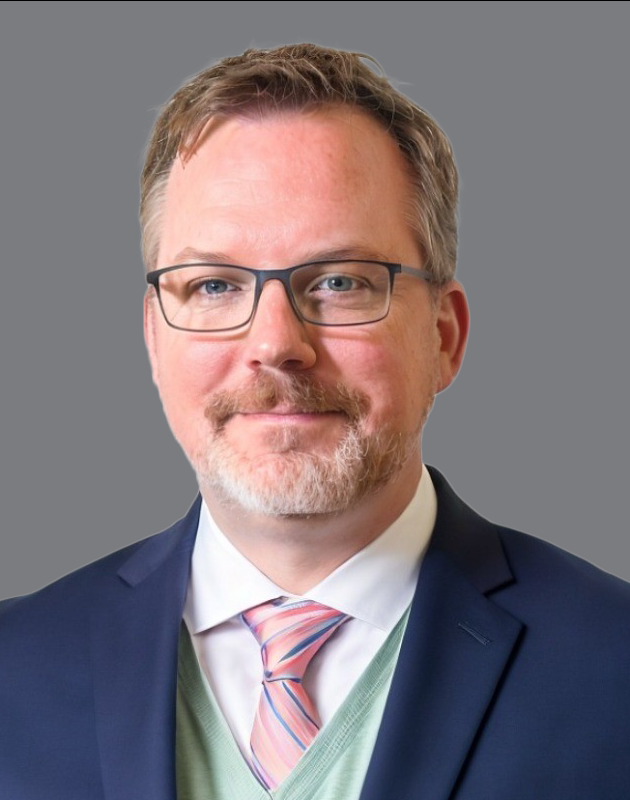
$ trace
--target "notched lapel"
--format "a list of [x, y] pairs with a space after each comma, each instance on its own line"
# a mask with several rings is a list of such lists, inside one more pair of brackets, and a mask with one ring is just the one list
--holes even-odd
[[186, 517], [169, 530], [142, 543], [130, 559], [105, 582], [95, 603], [91, 621], [91, 649], [98, 737], [105, 798], [109, 800], [175, 800], [175, 710], [178, 638], [189, 575], [191, 554], [198, 523], [200, 503], [199, 497]]
[[[360, 800], [382, 800], [383, 796], [416, 800], [446, 800], [451, 796], [459, 775], [483, 726], [484, 718], [499, 691], [501, 680], [515, 652], [523, 624], [485, 596], [487, 592], [513, 580], [495, 529], [469, 509], [453, 494], [439, 473], [430, 470], [438, 496], [438, 516], [431, 544], [424, 559], [404, 638], [377, 740]], [[459, 548], [457, 538], [475, 536], [477, 547], [470, 547], [469, 538]], [[479, 549], [487, 551], [488, 559], [478, 559]], [[464, 557], [467, 546], [471, 553], [470, 560]]]

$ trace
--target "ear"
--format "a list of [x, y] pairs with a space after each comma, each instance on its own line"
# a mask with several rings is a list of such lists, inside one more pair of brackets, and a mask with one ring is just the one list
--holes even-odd
[[438, 391], [446, 389], [454, 380], [462, 364], [467, 342], [469, 330], [469, 309], [464, 290], [460, 283], [456, 281], [451, 281], [440, 289], [440, 293], [437, 298], [436, 323], [440, 340], [440, 381]]
[[156, 330], [157, 318], [157, 298], [154, 287], [150, 286], [144, 296], [144, 337], [152, 372], [152, 378], [155, 385], [159, 387], [159, 375], [157, 351], [157, 334]]

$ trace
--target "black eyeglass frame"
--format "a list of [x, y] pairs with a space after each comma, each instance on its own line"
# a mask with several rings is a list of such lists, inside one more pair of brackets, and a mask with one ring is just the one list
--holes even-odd
[[[278, 280], [284, 286], [287, 296], [298, 319], [311, 324], [326, 327], [346, 327], [370, 324], [380, 321], [388, 315], [390, 308], [395, 275], [403, 273], [414, 275], [429, 283], [435, 282], [433, 276], [426, 270], [397, 263], [362, 259], [339, 259], [311, 261], [286, 268], [274, 270], [257, 269], [231, 264], [212, 262], [199, 262], [174, 265], [151, 271], [146, 274], [146, 282], [155, 289], [163, 316], [168, 325], [177, 330], [196, 333], [215, 333], [236, 330], [249, 324], [255, 315], [261, 294], [265, 284], [271, 280]], [[207, 266], [238, 269], [254, 275], [256, 279], [252, 311], [247, 319], [238, 325], [227, 328], [201, 329], [182, 328], [169, 321], [164, 308], [160, 292], [159, 278], [166, 273], [184, 268]], [[303, 268], [327, 264], [341, 264], [345, 263], [371, 264], [383, 266], [389, 270], [389, 291], [388, 304], [384, 314], [376, 319], [367, 322], [329, 323], [309, 319], [301, 311], [297, 305], [290, 282], [291, 273]]]

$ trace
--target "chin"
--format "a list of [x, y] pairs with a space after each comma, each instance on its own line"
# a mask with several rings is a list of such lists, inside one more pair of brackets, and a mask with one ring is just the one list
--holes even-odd
[[205, 452], [197, 454], [190, 459], [201, 487], [213, 493], [223, 505], [266, 516], [288, 517], [341, 514], [356, 505], [367, 495], [377, 491], [397, 474], [418, 447], [418, 436], [362, 434], [356, 426], [350, 426], [343, 438], [327, 453], [297, 451], [286, 439], [282, 447], [259, 455], [237, 452], [225, 436], [217, 435]]

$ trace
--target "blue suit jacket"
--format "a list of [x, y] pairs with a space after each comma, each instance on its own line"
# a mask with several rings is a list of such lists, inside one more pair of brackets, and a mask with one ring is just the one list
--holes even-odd
[[[627, 800], [630, 796], [630, 586], [542, 541], [486, 522], [457, 498], [439, 472], [431, 470], [439, 501], [436, 528], [422, 568], [399, 660], [360, 800]], [[185, 518], [168, 530], [99, 561], [30, 596], [9, 600], [0, 605], [0, 799], [5, 800], [175, 800], [174, 747], [176, 672], [178, 637], [200, 504], [199, 498]]]

